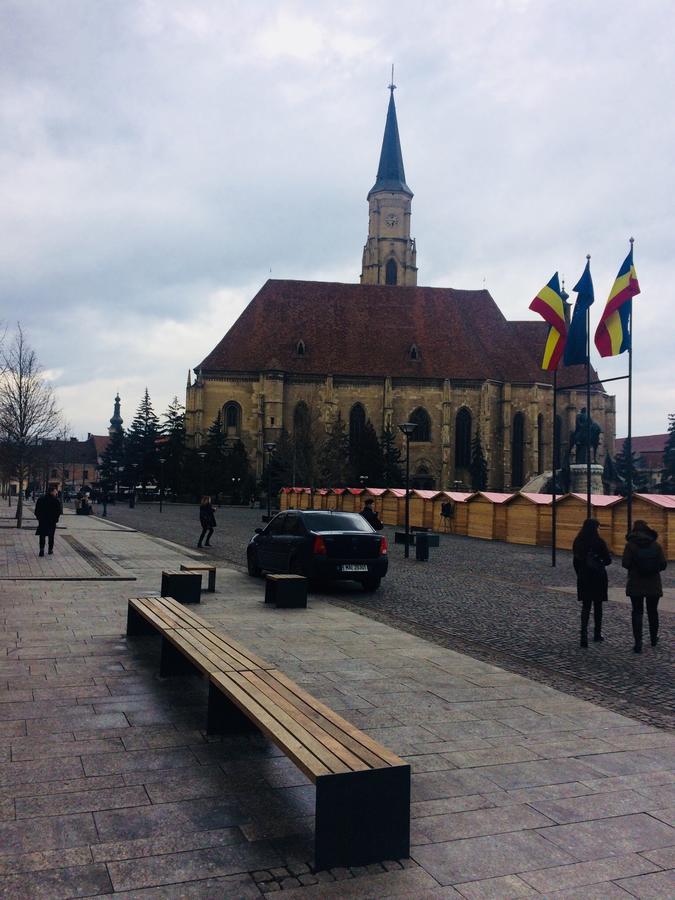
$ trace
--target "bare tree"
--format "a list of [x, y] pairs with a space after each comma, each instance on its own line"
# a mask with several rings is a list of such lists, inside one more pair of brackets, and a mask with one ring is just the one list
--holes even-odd
[[19, 493], [17, 507], [17, 527], [21, 529], [23, 512], [23, 484], [29, 473], [31, 462], [43, 440], [52, 436], [60, 425], [60, 414], [51, 386], [45, 381], [35, 352], [28, 343], [20, 325], [18, 325], [13, 340], [0, 348], [0, 437], [19, 482]]

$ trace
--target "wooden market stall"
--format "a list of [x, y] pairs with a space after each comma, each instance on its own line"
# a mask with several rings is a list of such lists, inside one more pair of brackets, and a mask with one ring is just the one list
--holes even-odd
[[[437, 531], [461, 535], [466, 535], [468, 526], [468, 508], [467, 501], [475, 494], [471, 492], [442, 491], [437, 494], [432, 503], [433, 526]], [[449, 518], [442, 517], [442, 509], [444, 504], [450, 502], [452, 514]]]
[[336, 489], [329, 489], [328, 493], [326, 497], [325, 508], [329, 510], [334, 510], [341, 509], [342, 494], [344, 493], [345, 488], [338, 488]]
[[380, 518], [385, 525], [392, 525], [403, 524], [404, 520], [405, 489], [395, 488], [387, 488], [381, 498], [381, 511]]
[[[632, 503], [632, 521], [643, 520], [659, 534], [658, 540], [662, 547], [667, 559], [675, 559], [675, 495], [643, 494], [633, 494]], [[613, 525], [611, 547], [616, 555], [623, 554], [627, 529], [627, 502], [613, 506]]]
[[344, 512], [359, 512], [362, 507], [362, 500], [361, 496], [364, 492], [364, 488], [346, 488], [342, 496], [342, 503], [341, 510]]
[[413, 527], [432, 529], [434, 525], [433, 504], [434, 499], [438, 496], [439, 491], [420, 489], [412, 489], [410, 493], [409, 506], [410, 526]]
[[506, 541], [510, 543], [545, 546], [550, 546], [552, 537], [551, 526], [552, 494], [526, 493], [519, 492], [513, 495], [505, 502], [506, 516]]
[[467, 535], [471, 537], [477, 537], [489, 540], [506, 540], [506, 512], [505, 503], [513, 496], [511, 493], [485, 492], [480, 491], [467, 499], [468, 513]]
[[[556, 501], [556, 546], [561, 549], [572, 549], [573, 542], [587, 516], [586, 494], [578, 493], [570, 493]], [[597, 519], [600, 524], [599, 534], [607, 542], [608, 546], [612, 546], [613, 532], [613, 509], [619, 504], [625, 502], [623, 497], [616, 495], [604, 495], [594, 494], [591, 498], [591, 509], [592, 517]]]

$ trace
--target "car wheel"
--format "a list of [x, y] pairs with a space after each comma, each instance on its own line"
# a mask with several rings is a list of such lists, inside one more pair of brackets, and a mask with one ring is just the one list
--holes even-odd
[[366, 592], [373, 592], [377, 590], [380, 586], [381, 578], [377, 576], [369, 576], [361, 580], [362, 586]]
[[257, 564], [254, 553], [249, 551], [247, 554], [247, 568], [249, 576], [254, 577], [258, 577], [262, 574], [262, 570]]

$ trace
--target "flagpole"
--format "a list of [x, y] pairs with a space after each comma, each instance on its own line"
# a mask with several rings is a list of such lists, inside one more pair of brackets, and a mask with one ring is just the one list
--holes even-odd
[[557, 423], [557, 367], [553, 374], [553, 412], [552, 469], [553, 474], [552, 491], [552, 530], [551, 563], [552, 568], [556, 566], [557, 520], [556, 491], [556, 462], [558, 453], [556, 421]]
[[[628, 419], [627, 442], [628, 476], [627, 474], [627, 532], [632, 531], [632, 496], [633, 492], [632, 475], [632, 357], [633, 335], [632, 306], [632, 299], [630, 299], [630, 314], [629, 318], [630, 340], [628, 351]], [[630, 237], [631, 253], [631, 259], [634, 241], [634, 238]]]
[[[591, 518], [592, 509], [591, 492], [591, 458], [590, 454], [591, 446], [591, 413], [590, 390], [590, 305], [586, 310], [586, 400], [587, 422], [586, 447], [586, 454], [587, 458], [586, 463], [587, 485], [586, 510], [587, 518]], [[590, 261], [590, 255], [587, 255], [587, 261]]]

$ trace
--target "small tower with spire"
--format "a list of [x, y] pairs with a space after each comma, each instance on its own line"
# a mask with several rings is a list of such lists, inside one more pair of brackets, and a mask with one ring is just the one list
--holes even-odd
[[120, 409], [121, 400], [120, 399], [119, 393], [117, 393], [114, 402], [114, 410], [113, 415], [110, 420], [110, 426], [108, 430], [111, 437], [115, 433], [121, 433], [122, 429], [123, 420], [121, 416]]
[[411, 202], [414, 194], [406, 184], [394, 97], [393, 65], [392, 80], [389, 86], [390, 97], [376, 181], [368, 194], [369, 212], [369, 222], [368, 237], [363, 252], [361, 284], [417, 285], [416, 247], [414, 239], [410, 239]]

